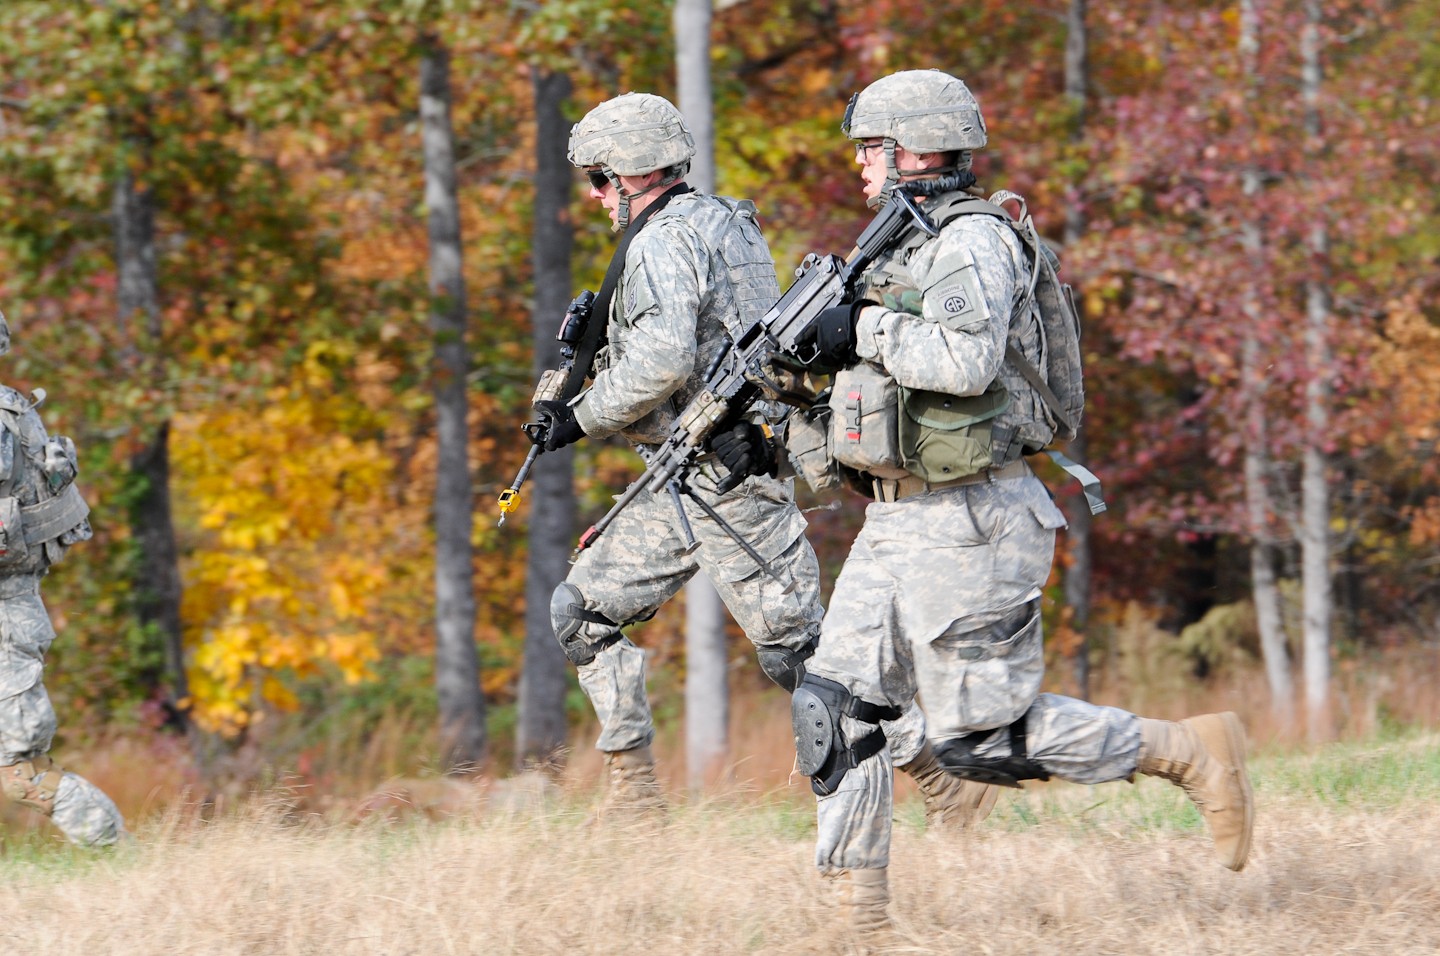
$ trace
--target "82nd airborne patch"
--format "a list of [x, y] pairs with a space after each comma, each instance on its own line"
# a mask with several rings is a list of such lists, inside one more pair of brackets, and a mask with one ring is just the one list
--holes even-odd
[[957, 330], [981, 324], [988, 319], [988, 309], [978, 282], [977, 270], [972, 264], [954, 273], [938, 284], [925, 296], [927, 304], [938, 313], [930, 317], [950, 329]]

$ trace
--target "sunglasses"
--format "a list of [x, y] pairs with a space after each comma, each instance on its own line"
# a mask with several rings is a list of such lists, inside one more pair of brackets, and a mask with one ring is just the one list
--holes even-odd
[[603, 191], [610, 183], [609, 179], [603, 171], [599, 169], [590, 169], [585, 171], [586, 177], [591, 187], [599, 191]]

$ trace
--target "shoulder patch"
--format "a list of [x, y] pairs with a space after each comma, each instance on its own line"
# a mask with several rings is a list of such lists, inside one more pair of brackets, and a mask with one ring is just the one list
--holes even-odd
[[970, 265], [952, 274], [932, 288], [925, 296], [928, 311], [932, 311], [931, 318], [952, 329], [964, 328], [988, 319], [988, 308], [980, 287], [976, 267]]

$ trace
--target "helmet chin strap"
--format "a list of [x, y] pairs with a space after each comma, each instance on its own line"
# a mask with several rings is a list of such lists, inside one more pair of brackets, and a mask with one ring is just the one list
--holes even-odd
[[682, 166], [673, 167], [662, 179], [644, 189], [628, 194], [622, 186], [619, 177], [608, 165], [603, 167], [603, 171], [616, 190], [619, 201], [617, 209], [617, 221], [611, 232], [623, 232], [630, 224], [630, 200], [644, 196], [654, 191], [671, 185], [687, 173], [689, 164], [687, 163]]
[[915, 178], [923, 177], [927, 181], [969, 170], [973, 153], [968, 150], [961, 151], [957, 164], [937, 167], [910, 169], [899, 169], [896, 159], [896, 148], [898, 144], [892, 137], [886, 137], [883, 142], [886, 165], [886, 179], [878, 195], [867, 199], [867, 206], [872, 209], [878, 209], [887, 203], [894, 188], [908, 177]]

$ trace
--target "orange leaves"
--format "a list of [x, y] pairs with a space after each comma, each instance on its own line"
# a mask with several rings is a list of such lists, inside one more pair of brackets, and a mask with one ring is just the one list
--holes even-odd
[[1393, 422], [1411, 441], [1433, 441], [1440, 435], [1435, 418], [1435, 409], [1440, 406], [1440, 330], [1423, 315], [1417, 293], [1389, 304], [1385, 324], [1385, 337], [1377, 348], [1373, 361], [1377, 389], [1393, 401]]

